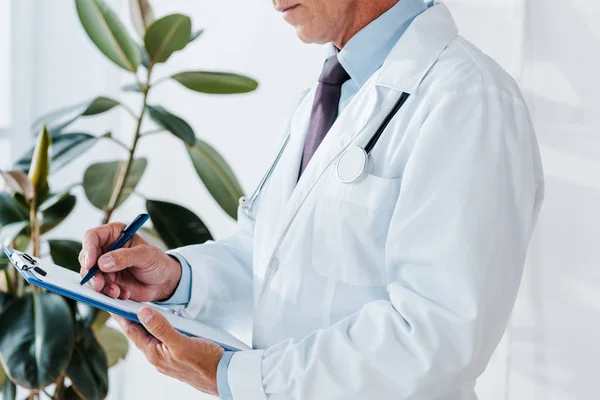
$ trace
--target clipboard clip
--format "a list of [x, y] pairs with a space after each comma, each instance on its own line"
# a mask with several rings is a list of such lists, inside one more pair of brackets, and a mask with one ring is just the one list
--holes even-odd
[[39, 266], [37, 261], [29, 255], [25, 253], [23, 253], [20, 257], [26, 261], [23, 263], [22, 270], [24, 271], [28, 271], [32, 270], [43, 277], [47, 275], [46, 271], [45, 271], [40, 267]]

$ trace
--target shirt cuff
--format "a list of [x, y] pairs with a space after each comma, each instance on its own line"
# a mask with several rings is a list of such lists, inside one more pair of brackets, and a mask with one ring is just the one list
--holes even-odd
[[176, 258], [181, 265], [182, 273], [180, 281], [173, 295], [168, 299], [164, 301], [160, 302], [153, 302], [156, 304], [161, 306], [165, 306], [182, 305], [187, 306], [190, 301], [191, 297], [191, 267], [187, 261], [183, 257], [178, 254], [174, 253], [169, 253], [169, 255]]
[[264, 350], [249, 350], [247, 351], [239, 351], [234, 353], [228, 368], [228, 382], [234, 399], [257, 400], [267, 400], [262, 381], [262, 361]]
[[225, 351], [222, 356], [218, 364], [217, 369], [217, 385], [219, 396], [222, 400], [234, 400], [228, 380], [228, 376], [227, 374], [229, 365], [235, 352]]

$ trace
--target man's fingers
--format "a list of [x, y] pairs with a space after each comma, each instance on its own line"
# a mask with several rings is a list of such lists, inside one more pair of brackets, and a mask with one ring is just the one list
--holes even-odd
[[98, 261], [98, 265], [101, 270], [105, 272], [117, 272], [132, 267], [143, 267], [151, 265], [161, 258], [162, 254], [159, 254], [160, 250], [154, 247], [146, 245], [141, 245], [128, 248], [123, 248], [108, 253], [101, 256]]
[[101, 254], [103, 249], [117, 240], [125, 226], [125, 224], [115, 222], [92, 229], [86, 232], [84, 235], [82, 243], [82, 250], [79, 256], [79, 261], [82, 267], [88, 270], [93, 267]]
[[131, 294], [130, 290], [124, 287], [121, 287], [121, 292], [119, 296], [119, 299], [122, 300], [127, 300], [130, 298]]
[[148, 332], [160, 341], [168, 346], [176, 345], [181, 339], [182, 335], [175, 330], [164, 316], [150, 307], [147, 306], [142, 308], [138, 311], [138, 317]]
[[102, 293], [114, 299], [116, 299], [120, 297], [122, 291], [120, 286], [114, 283], [109, 282], [108, 281], [102, 290]]
[[148, 347], [157, 343], [156, 339], [148, 333], [144, 327], [138, 324], [119, 316], [112, 315], [119, 325], [123, 331], [126, 336], [133, 341], [137, 348], [138, 348], [145, 353], [150, 350], [152, 350]]
[[105, 277], [101, 274], [96, 274], [89, 282], [90, 285], [94, 291], [98, 292], [102, 291], [105, 287], [106, 286], [106, 282]]

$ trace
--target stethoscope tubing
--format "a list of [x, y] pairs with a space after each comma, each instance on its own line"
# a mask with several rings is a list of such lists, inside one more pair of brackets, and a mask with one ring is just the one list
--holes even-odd
[[367, 155], [369, 155], [390, 123], [408, 99], [411, 94], [404, 92], [402, 94], [392, 109], [385, 118], [378, 129], [367, 144], [364, 149]]
[[[243, 196], [240, 200], [240, 204], [245, 210], [248, 215], [253, 206], [273, 172], [275, 168], [278, 164], [291, 138], [291, 132], [289, 132], [275, 159], [265, 174], [254, 192], [248, 200]], [[408, 99], [410, 95], [409, 93], [403, 92], [398, 100], [382, 122], [363, 150], [367, 157], [375, 146], [390, 123]], [[355, 180], [341, 181], [345, 183], [350, 183]], [[360, 173], [364, 172], [365, 165]]]

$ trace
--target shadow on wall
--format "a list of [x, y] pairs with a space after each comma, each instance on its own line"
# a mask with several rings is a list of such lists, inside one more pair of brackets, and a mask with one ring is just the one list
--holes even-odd
[[[600, 398], [600, 390], [596, 384], [597, 376], [597, 361], [600, 357], [600, 349], [598, 345], [600, 313], [600, 270], [598, 266], [600, 251], [597, 240], [600, 235], [600, 224], [590, 223], [590, 212], [600, 204], [600, 190], [591, 196], [587, 188], [569, 182], [548, 177], [547, 182], [548, 191], [541, 221], [541, 256], [530, 264], [529, 278], [522, 287], [520, 303], [516, 310], [511, 332], [511, 350], [510, 367], [513, 373], [524, 379], [531, 380], [535, 387], [533, 399], [590, 400]], [[519, 400], [520, 387], [511, 385], [509, 393]]]
[[572, 153], [577, 156], [597, 159], [600, 154], [600, 141], [596, 130], [600, 125], [600, 78], [597, 73], [600, 69], [600, 8], [596, 2], [587, 1], [547, 0], [530, 2], [528, 13], [528, 23], [523, 79], [521, 83], [530, 105], [541, 143], [556, 150]]
[[596, 2], [586, 1], [547, 0], [529, 2], [528, 9], [523, 73], [521, 84], [532, 113], [540, 144], [546, 175], [546, 198], [540, 219], [539, 236], [532, 246], [527, 274], [516, 309], [511, 330], [509, 399], [591, 400], [600, 398], [600, 389], [597, 384], [597, 361], [600, 357], [600, 348], [597, 343], [600, 336], [600, 223], [600, 79], [600, 8]]

